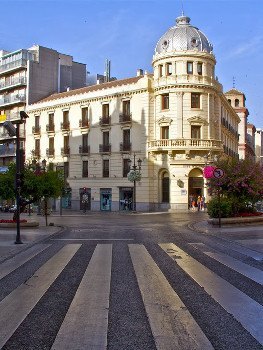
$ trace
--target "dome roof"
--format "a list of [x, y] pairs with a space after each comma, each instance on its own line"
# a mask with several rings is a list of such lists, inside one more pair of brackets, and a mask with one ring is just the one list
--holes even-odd
[[176, 26], [171, 27], [160, 39], [157, 44], [155, 50], [156, 54], [173, 52], [176, 51], [182, 51], [191, 50], [204, 51], [212, 54], [213, 49], [212, 45], [207, 38], [198, 28], [194, 27], [190, 24], [190, 18], [186, 16], [182, 15], [176, 19]]

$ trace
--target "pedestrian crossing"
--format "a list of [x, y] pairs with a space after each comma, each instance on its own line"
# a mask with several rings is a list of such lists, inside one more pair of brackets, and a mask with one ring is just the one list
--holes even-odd
[[[234, 348], [227, 341], [223, 344], [217, 335], [218, 329], [209, 332], [192, 310], [188, 303], [183, 302], [181, 293], [174, 282], [159, 263], [159, 259], [146, 244], [138, 244], [131, 242], [94, 243], [94, 250], [90, 260], [81, 262], [85, 265], [84, 273], [68, 308], [49, 349], [56, 350], [83, 350], [124, 349], [118, 345], [118, 340], [113, 346], [108, 344], [111, 319], [108, 315], [113, 307], [111, 300], [114, 259], [113, 251], [118, 244], [127, 247], [127, 260], [134, 272], [134, 282], [138, 287], [143, 306], [141, 312], [146, 314], [146, 319], [149, 325], [155, 346], [140, 345], [141, 348], [130, 345], [130, 349], [147, 350], [195, 350], [228, 349]], [[234, 334], [236, 345], [240, 343], [241, 335], [247, 338], [247, 343], [240, 347], [245, 350], [263, 349], [263, 308], [262, 304], [240, 290], [233, 284], [218, 275], [188, 253], [186, 248], [183, 249], [174, 243], [160, 243], [154, 247], [171, 272], [180, 270], [194, 286], [201, 287], [211, 304], [219, 305], [223, 312], [220, 316], [214, 313], [214, 318], [230, 315], [238, 326], [239, 334]], [[79, 250], [85, 248], [88, 243], [71, 243], [67, 242], [29, 278], [4, 298], [0, 303], [0, 348], [5, 350], [14, 349], [24, 349], [23, 345], [18, 342], [19, 328], [52, 286], [57, 283], [58, 278]], [[263, 272], [260, 268], [256, 268], [203, 244], [196, 244], [195, 248], [223, 268], [229, 268], [257, 284], [257, 288], [263, 294], [262, 280]], [[48, 244], [36, 244], [35, 246], [0, 265], [0, 283], [16, 270], [36, 256], [41, 254], [51, 246]], [[41, 349], [35, 342], [33, 334], [27, 334], [31, 339], [31, 349]], [[48, 331], [53, 329], [50, 325], [43, 325], [43, 332], [48, 338]], [[129, 297], [124, 294], [119, 301], [119, 305], [124, 305]], [[126, 265], [122, 265], [117, 272], [125, 274]], [[131, 333], [134, 328], [127, 318], [126, 327], [130, 327]], [[201, 317], [212, 317], [208, 314]]]

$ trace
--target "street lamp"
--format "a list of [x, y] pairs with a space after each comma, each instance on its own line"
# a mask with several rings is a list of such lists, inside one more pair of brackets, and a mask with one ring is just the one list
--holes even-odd
[[137, 161], [137, 166], [136, 163], [136, 155], [134, 152], [133, 165], [131, 165], [133, 160], [129, 159], [130, 170], [128, 174], [127, 176], [129, 181], [132, 181], [134, 185], [133, 192], [133, 212], [136, 212], [136, 181], [140, 181], [141, 177], [141, 173], [140, 173], [142, 161], [140, 158]]
[[[20, 111], [20, 120], [17, 120], [12, 123], [11, 121], [4, 121], [3, 125], [11, 137], [16, 137], [16, 176], [15, 181], [16, 199], [16, 203], [17, 207], [16, 212], [17, 232], [16, 237], [15, 244], [22, 244], [23, 242], [21, 241], [20, 232], [20, 207], [21, 199], [20, 195], [21, 189], [21, 169], [23, 168], [23, 164], [24, 160], [22, 154], [23, 156], [23, 149], [20, 149], [20, 124], [25, 124], [25, 119], [29, 117], [28, 116], [24, 111]], [[15, 123], [16, 127], [14, 125]]]

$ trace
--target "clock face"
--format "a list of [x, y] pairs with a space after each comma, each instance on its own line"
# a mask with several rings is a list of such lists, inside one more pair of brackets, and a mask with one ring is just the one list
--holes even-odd
[[199, 43], [199, 39], [194, 37], [191, 39], [191, 46], [194, 47], [198, 47]]

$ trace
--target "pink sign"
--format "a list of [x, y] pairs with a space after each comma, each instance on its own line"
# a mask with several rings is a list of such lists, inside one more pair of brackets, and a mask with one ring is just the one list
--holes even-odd
[[213, 166], [205, 166], [203, 170], [203, 176], [207, 179], [211, 178], [215, 175], [212, 174], [214, 174], [214, 170], [217, 168]]

